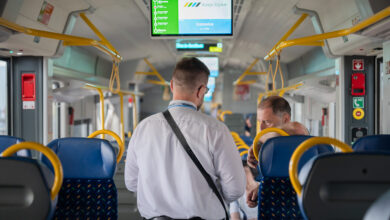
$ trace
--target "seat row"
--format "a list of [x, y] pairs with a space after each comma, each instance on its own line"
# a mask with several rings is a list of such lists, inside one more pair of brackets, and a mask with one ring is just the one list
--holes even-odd
[[[113, 178], [116, 169], [116, 165], [120, 160], [123, 154], [123, 144], [118, 136], [114, 133], [104, 130], [93, 133], [89, 138], [63, 138], [54, 140], [46, 146], [31, 142], [25, 142], [19, 138], [8, 136], [0, 136], [0, 152], [2, 156], [0, 160], [0, 203], [0, 219], [117, 219], [117, 193]], [[104, 133], [112, 135], [118, 143], [120, 150], [116, 153], [115, 149], [107, 140], [91, 138]], [[44, 154], [38, 159], [32, 159], [30, 150], [38, 150]]]
[[[282, 136], [269, 139], [261, 147], [258, 152], [260, 183], [258, 198], [258, 219], [361, 219], [366, 215], [368, 219], [389, 219], [390, 212], [368, 211], [371, 205], [382, 195], [386, 196], [386, 191], [390, 190], [390, 175], [386, 167], [390, 167], [390, 135], [376, 135], [361, 138], [351, 147], [341, 142], [331, 138], [304, 136]], [[390, 192], [387, 192], [387, 201], [385, 197], [377, 205], [389, 204]], [[342, 150], [335, 152], [335, 148]], [[258, 140], [256, 136], [254, 143]], [[379, 210], [373, 208], [369, 210]]]

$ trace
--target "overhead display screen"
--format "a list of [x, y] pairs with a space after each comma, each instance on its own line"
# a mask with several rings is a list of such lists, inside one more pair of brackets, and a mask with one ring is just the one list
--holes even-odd
[[219, 66], [218, 57], [196, 57], [205, 64], [208, 68], [210, 72], [210, 77], [218, 77], [219, 73]]
[[232, 0], [151, 0], [151, 31], [152, 37], [165, 36], [232, 36], [233, 31], [232, 24]]

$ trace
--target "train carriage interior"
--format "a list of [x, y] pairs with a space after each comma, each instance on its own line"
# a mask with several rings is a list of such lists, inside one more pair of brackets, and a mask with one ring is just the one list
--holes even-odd
[[[166, 110], [172, 98], [170, 82], [176, 63], [184, 57], [196, 57], [210, 69], [207, 91], [200, 111], [222, 122], [229, 128], [240, 155], [245, 158], [252, 145], [260, 167], [261, 179], [257, 219], [324, 219], [390, 219], [390, 214], [379, 207], [389, 206], [390, 175], [386, 170], [390, 163], [390, 0], [130, 0], [0, 0], [0, 219], [73, 219], [143, 219], [138, 211], [136, 194], [127, 190], [124, 179], [124, 171], [127, 148], [137, 125], [147, 117]], [[291, 120], [303, 124], [310, 136], [288, 136], [278, 130], [269, 130], [288, 137], [271, 138], [260, 149], [256, 149], [257, 140], [268, 131], [261, 130], [257, 116], [257, 107], [266, 97], [281, 96], [291, 105]], [[283, 191], [275, 191], [280, 204], [267, 199], [269, 187], [286, 187], [288, 199]], [[276, 154], [285, 159], [283, 163], [274, 158]]]

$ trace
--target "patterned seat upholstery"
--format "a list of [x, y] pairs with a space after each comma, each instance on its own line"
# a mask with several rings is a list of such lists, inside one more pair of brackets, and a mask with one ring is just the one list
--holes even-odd
[[[112, 220], [117, 219], [117, 191], [113, 179], [116, 166], [116, 161], [114, 149], [108, 141], [100, 139], [76, 138], [64, 138], [55, 140], [48, 145], [59, 157], [63, 166], [64, 174], [64, 181], [60, 191], [56, 210], [54, 215], [54, 219], [83, 219], [89, 219], [93, 220], [97, 219]], [[47, 160], [44, 157], [43, 161]]]
[[[300, 143], [301, 143], [312, 136], [288, 136], [284, 137], [278, 137], [270, 139], [261, 147], [259, 154], [259, 159], [260, 183], [258, 199], [258, 219], [303, 219], [298, 203], [296, 193], [292, 187], [289, 177], [288, 168], [290, 159], [293, 153]], [[317, 155], [330, 152], [333, 152], [333, 147], [326, 145], [319, 145], [305, 152], [299, 164], [300, 169], [304, 163]]]
[[303, 219], [297, 202], [296, 193], [293, 188], [290, 182], [290, 179], [286, 177], [265, 177], [262, 178], [259, 190], [261, 199], [259, 199], [259, 219]]

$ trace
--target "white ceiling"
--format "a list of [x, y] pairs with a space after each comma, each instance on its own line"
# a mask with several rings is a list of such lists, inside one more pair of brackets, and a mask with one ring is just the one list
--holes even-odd
[[[326, 32], [327, 31], [342, 27], [346, 20], [350, 19], [357, 11], [355, 0], [240, 0], [233, 0], [235, 4], [242, 3], [242, 9], [239, 14], [241, 19], [238, 23], [239, 30], [232, 39], [224, 40], [224, 52], [220, 55], [223, 65], [228, 64], [244, 68], [252, 62], [255, 57], [263, 57], [296, 21], [301, 16], [293, 13], [293, 8], [296, 4], [299, 7], [318, 11], [322, 21]], [[175, 63], [179, 55], [175, 51], [173, 40], [150, 39], [149, 26], [145, 5], [150, 0], [84, 0], [83, 4], [91, 5], [97, 10], [92, 14], [88, 15], [89, 18], [117, 49], [126, 60], [148, 57], [154, 65], [161, 68]], [[312, 47], [297, 46], [283, 50], [281, 56], [282, 62], [290, 62], [307, 52]], [[306, 19], [302, 24], [292, 35], [289, 39], [315, 34], [310, 19]], [[92, 33], [82, 20], [78, 19], [72, 34], [93, 38], [97, 37]]]

